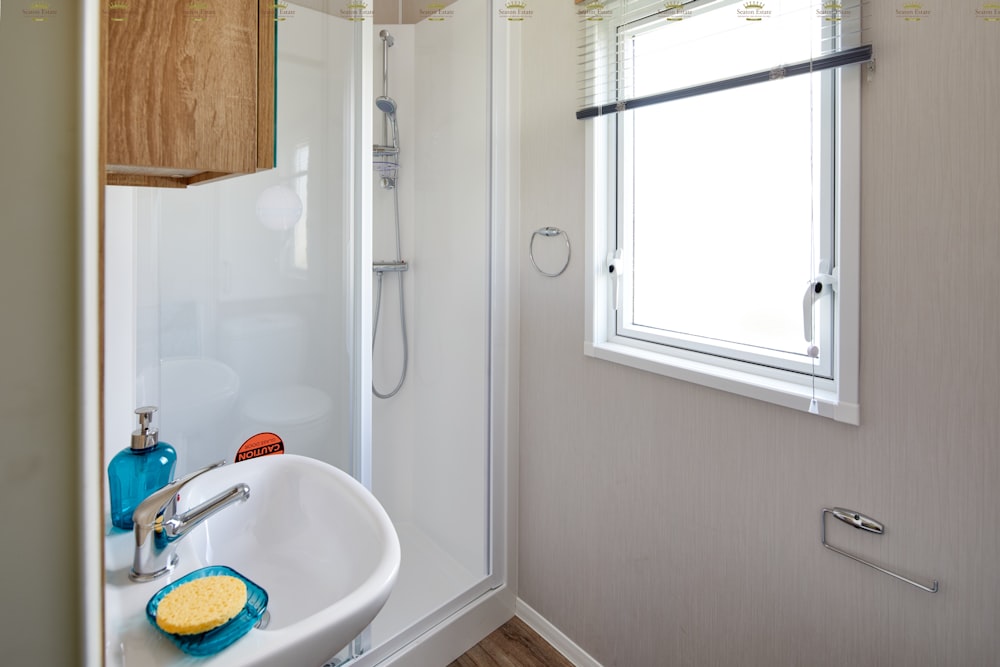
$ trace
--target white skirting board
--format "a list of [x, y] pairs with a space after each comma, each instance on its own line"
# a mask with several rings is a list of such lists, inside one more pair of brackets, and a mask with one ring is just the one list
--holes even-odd
[[602, 665], [540, 614], [518, 597], [515, 604], [515, 614], [545, 640], [577, 667], [602, 667]]

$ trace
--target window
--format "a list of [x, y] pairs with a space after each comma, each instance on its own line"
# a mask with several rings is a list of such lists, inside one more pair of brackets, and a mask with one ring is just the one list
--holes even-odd
[[[583, 80], [613, 82], [613, 113], [588, 118], [589, 221], [588, 326], [585, 350], [589, 355], [857, 424], [857, 297], [860, 75], [856, 68], [816, 62], [853, 44], [851, 22], [822, 12], [833, 5], [807, 0], [783, 0], [780, 15], [747, 16], [751, 4], [719, 1], [684, 4], [620, 3], [613, 19], [585, 25], [586, 43], [591, 45]], [[780, 65], [805, 62], [804, 75], [786, 76]]]

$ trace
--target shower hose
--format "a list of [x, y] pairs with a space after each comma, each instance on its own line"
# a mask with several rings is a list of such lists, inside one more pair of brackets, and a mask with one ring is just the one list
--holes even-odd
[[[403, 272], [396, 272], [398, 282], [399, 302], [399, 313], [403, 354], [402, 369], [398, 381], [392, 390], [385, 393], [379, 391], [372, 377], [372, 391], [374, 396], [381, 399], [387, 399], [396, 395], [400, 390], [405, 380], [408, 366], [408, 349], [407, 330], [405, 316], [405, 300], [404, 293]], [[374, 306], [373, 321], [372, 348], [373, 360], [380, 318], [382, 292], [384, 275], [382, 271], [376, 272], [377, 281], [376, 298]], [[396, 261], [401, 263], [399, 198], [398, 181], [398, 176], [396, 182], [392, 185], [394, 205]]]

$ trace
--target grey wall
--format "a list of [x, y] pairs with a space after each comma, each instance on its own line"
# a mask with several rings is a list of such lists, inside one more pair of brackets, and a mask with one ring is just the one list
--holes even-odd
[[[576, 16], [572, 2], [532, 2], [533, 17], [523, 22], [522, 247], [536, 228], [551, 224], [566, 229], [574, 244], [574, 260], [561, 279], [542, 278], [524, 260], [521, 277], [519, 596], [607, 667], [667, 665], [993, 665], [1000, 659], [1000, 547], [996, 509], [1000, 503], [1000, 135], [995, 124], [1000, 104], [1000, 25], [975, 20], [976, 2], [927, 3], [932, 15], [919, 23], [898, 20], [894, 3], [872, 3], [871, 33], [879, 71], [863, 88], [861, 379], [862, 425], [857, 428], [582, 356], [584, 271], [583, 122], [574, 120]], [[924, 593], [820, 547], [820, 508], [835, 505], [858, 509], [886, 522], [887, 533], [879, 538], [831, 524], [830, 539], [918, 577], [940, 578], [940, 593]]]
[[79, 28], [76, 2], [52, 0], [46, 4], [55, 12], [48, 21], [34, 22], [21, 14], [30, 3], [5, 7], [0, 22], [0, 258], [0, 289], [4, 327], [0, 347], [0, 480], [0, 601], [0, 645], [5, 665], [74, 665], [79, 658], [79, 614], [77, 524], [78, 399], [77, 284], [78, 269], [77, 182]]

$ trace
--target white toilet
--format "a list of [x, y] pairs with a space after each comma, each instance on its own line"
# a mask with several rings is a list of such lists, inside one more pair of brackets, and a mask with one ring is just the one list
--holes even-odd
[[239, 405], [241, 437], [245, 438], [261, 432], [273, 432], [282, 438], [287, 453], [304, 455], [320, 459], [335, 465], [343, 465], [333, 426], [333, 404], [329, 395], [317, 388], [302, 384], [305, 358], [306, 334], [304, 321], [295, 315], [282, 313], [263, 313], [233, 318], [223, 322], [220, 333], [219, 358], [235, 370], [240, 378], [240, 396]]

